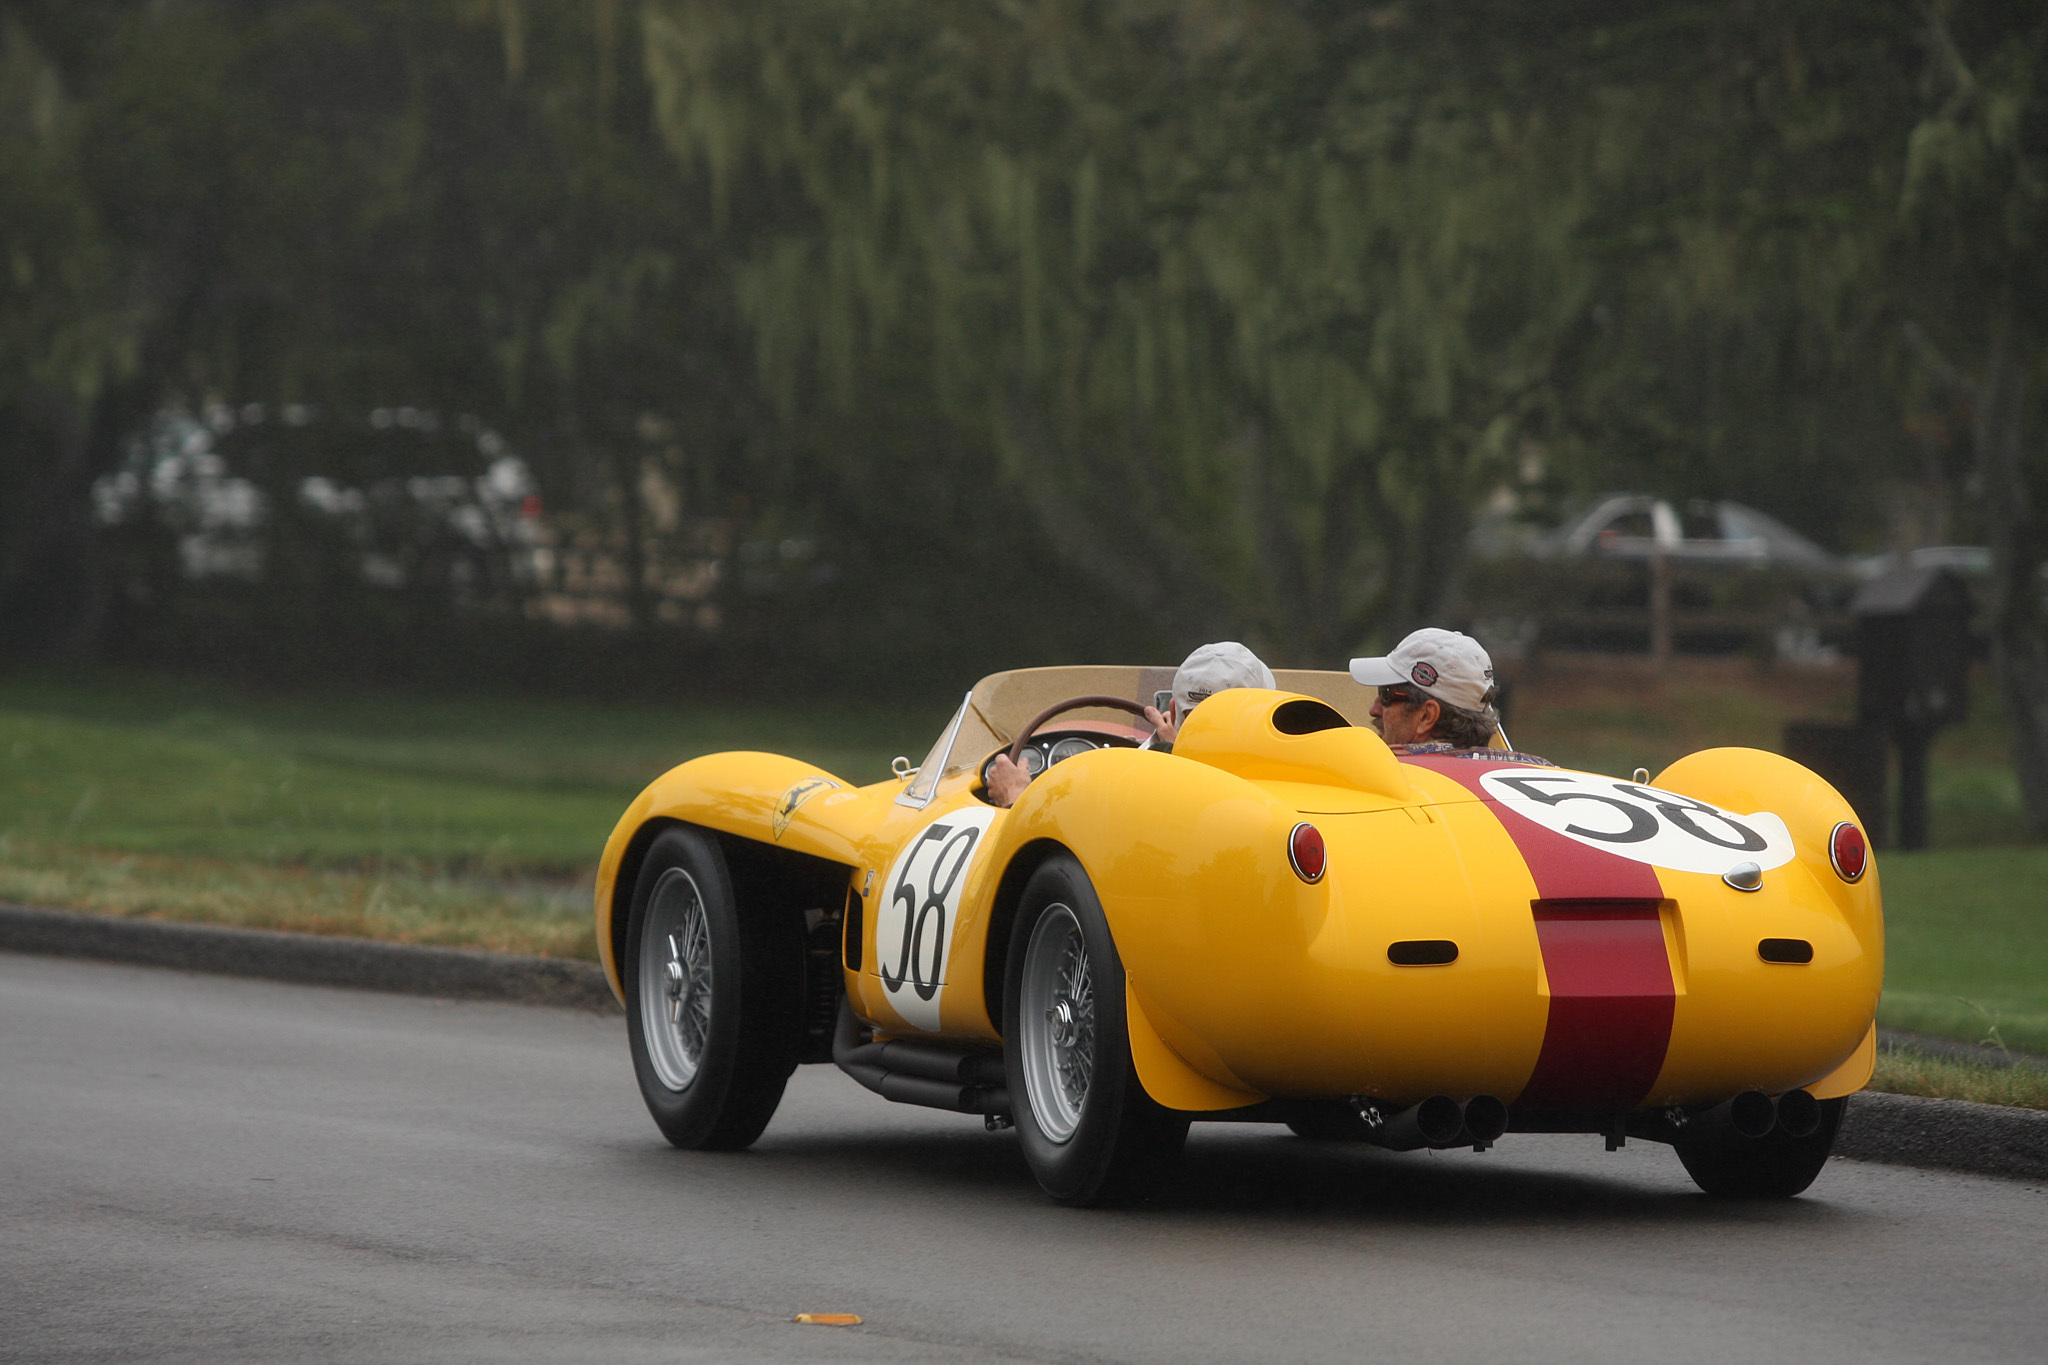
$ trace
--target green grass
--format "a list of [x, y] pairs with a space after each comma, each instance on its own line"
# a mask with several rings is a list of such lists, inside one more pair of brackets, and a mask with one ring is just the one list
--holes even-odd
[[402, 864], [442, 871], [566, 873], [593, 863], [614, 821], [632, 795], [666, 768], [704, 752], [755, 747], [803, 755], [852, 782], [879, 781], [896, 753], [921, 754], [945, 717], [721, 704], [621, 707], [498, 698], [456, 700], [387, 693], [264, 698], [176, 680], [98, 675], [79, 679], [0, 679], [0, 831], [35, 844], [332, 866]]
[[1891, 853], [1878, 856], [1886, 909], [1887, 975], [1880, 1020], [1886, 1025], [1971, 1041], [1988, 1041], [2021, 1050], [2048, 1053], [2048, 846], [1933, 850], [1913, 854]]
[[1891, 1093], [2048, 1109], [2048, 1070], [2026, 1066], [2000, 1067], [1940, 1059], [1910, 1050], [1880, 1051], [1870, 1089]]
[[592, 957], [589, 888], [594, 864], [617, 817], [645, 782], [686, 758], [723, 749], [758, 748], [801, 755], [854, 783], [883, 779], [894, 754], [922, 755], [946, 716], [883, 706], [864, 710], [726, 703], [620, 706], [485, 696], [463, 699], [349, 691], [266, 697], [217, 684], [144, 675], [0, 677], [0, 900], [116, 915], [185, 920]]
[[1652, 672], [1644, 659], [1581, 655], [1522, 666], [1512, 681], [1506, 725], [1515, 746], [1566, 766], [1625, 775], [1640, 765], [1654, 773], [1677, 759], [1702, 748], [1730, 745], [1778, 749], [1786, 722], [1806, 719], [1845, 720], [1853, 703], [1853, 676], [1843, 671], [1789, 671], [1738, 659], [1679, 659], [1665, 675]]

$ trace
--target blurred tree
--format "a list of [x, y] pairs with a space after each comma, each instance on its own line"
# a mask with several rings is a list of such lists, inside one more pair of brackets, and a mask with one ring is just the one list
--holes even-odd
[[[561, 0], [341, 3], [337, 0], [198, 0], [166, 5], [101, 2], [13, 6], [4, 35], [0, 223], [24, 306], [6, 308], [0, 419], [23, 433], [5, 444], [10, 490], [0, 528], [0, 615], [18, 641], [58, 623], [89, 635], [97, 616], [64, 599], [95, 579], [87, 520], [93, 479], [122, 463], [122, 442], [162, 403], [259, 400], [357, 416], [397, 402], [448, 416], [480, 408], [518, 440], [565, 511], [619, 522], [636, 606], [646, 577], [637, 519], [646, 460], [702, 462], [680, 486], [716, 505], [744, 421], [747, 384], [724, 360], [741, 350], [718, 323], [728, 305], [692, 195], [650, 129], [637, 59], [614, 4]], [[288, 515], [305, 476], [355, 473], [344, 421], [242, 442], [240, 454], [268, 496], [279, 540], [308, 529]], [[295, 622], [336, 614], [335, 576], [288, 552], [236, 612], [288, 656]], [[170, 594], [141, 615], [175, 631]], [[446, 592], [415, 594], [415, 605], [448, 607]]]
[[1970, 0], [1937, 0], [1924, 6], [1925, 84], [1933, 106], [1912, 130], [1902, 200], [1909, 236], [1896, 284], [1909, 320], [1908, 337], [1932, 374], [1970, 412], [1976, 478], [1993, 557], [1989, 621], [1993, 664], [2006, 701], [2017, 773], [2031, 830], [2048, 837], [2048, 628], [2043, 605], [2044, 498], [2048, 498], [2048, 450], [2044, 450], [2037, 395], [2048, 376], [2048, 95], [2048, 10]]
[[[687, 637], [714, 620], [724, 656], [786, 662], [858, 651], [874, 627], [957, 654], [982, 620], [1051, 624], [1041, 643], [1057, 652], [1088, 612], [974, 610], [982, 580], [956, 569], [959, 553], [996, 546], [1004, 563], [1043, 566], [1005, 504], [897, 474], [952, 438], [943, 420], [870, 412], [837, 428], [781, 429], [761, 400], [726, 261], [782, 209], [772, 195], [714, 225], [704, 178], [681, 174], [654, 130], [631, 0], [90, 0], [27, 0], [10, 9], [4, 78], [8, 201], [0, 210], [25, 307], [7, 312], [6, 355], [25, 357], [0, 393], [11, 494], [0, 514], [0, 619], [17, 645], [36, 633], [292, 667], [442, 653], [458, 593], [434, 577], [460, 564], [427, 548], [408, 562], [408, 592], [370, 591], [337, 539], [298, 504], [304, 478], [479, 473], [481, 466], [385, 467], [401, 447], [364, 431], [369, 412], [407, 407], [453, 430], [458, 414], [480, 413], [534, 465], [554, 526], [611, 580], [636, 635], [660, 623]], [[80, 606], [108, 598], [89, 522], [93, 479], [123, 464], [125, 442], [165, 402], [197, 413], [215, 400], [321, 412], [324, 420], [237, 430], [236, 471], [257, 481], [268, 507], [266, 569], [253, 581], [181, 584], [172, 542], [158, 534], [112, 543], [129, 561], [114, 576], [138, 598], [113, 619]], [[679, 615], [662, 585], [697, 574], [708, 609]], [[867, 452], [821, 479], [815, 437]], [[748, 567], [705, 577], [701, 564], [730, 558]], [[842, 486], [893, 489], [885, 498], [846, 498]], [[415, 460], [454, 446], [405, 444]], [[203, 621], [236, 639], [194, 637]]]
[[[196, 627], [161, 604], [109, 621], [89, 490], [162, 403], [261, 402], [324, 410], [326, 424], [243, 426], [235, 458], [275, 513], [261, 581], [221, 585], [205, 611], [249, 648], [373, 657], [393, 641], [452, 639], [454, 556], [422, 550], [411, 596], [371, 592], [298, 505], [304, 479], [463, 473], [483, 424], [526, 454], [562, 532], [610, 558], [634, 649], [652, 627], [767, 671], [914, 655], [936, 672], [1238, 634], [1287, 661], [1318, 662], [1446, 611], [1476, 502], [1540, 463], [1544, 487], [1741, 497], [1828, 539], [1875, 538], [1897, 479], [1947, 476], [1898, 423], [1931, 383], [1969, 413], [1999, 554], [2001, 667], [2020, 716], [2041, 453], [2029, 395], [2041, 363], [2039, 15], [1972, 0], [1918, 7], [1837, 0], [1691, 0], [1650, 10], [1618, 0], [1196, 0], [755, 0], [13, 0], [0, 23], [0, 620], [9, 641]], [[466, 436], [404, 447], [354, 439], [362, 414], [406, 404]], [[193, 605], [159, 536], [146, 575]], [[696, 573], [709, 611], [682, 610], [662, 586]], [[340, 644], [305, 633], [347, 617]]]
[[77, 564], [91, 549], [86, 493], [94, 473], [92, 443], [103, 395], [138, 366], [136, 320], [121, 287], [121, 262], [107, 237], [81, 163], [83, 116], [59, 62], [19, 12], [0, 18], [0, 491], [0, 628], [17, 643], [24, 632], [55, 633], [77, 609]]
[[974, 440], [927, 477], [969, 485], [1005, 479], [1032, 507], [1035, 532], [1131, 608], [1183, 638], [1237, 632], [1286, 656], [1328, 660], [1372, 629], [1430, 616], [1453, 576], [1470, 508], [1531, 416], [1540, 413], [1558, 343], [1583, 305], [1584, 273], [1565, 246], [1582, 205], [1546, 188], [1556, 148], [1544, 118], [1499, 79], [1526, 27], [1410, 21], [1406, 9], [1273, 3], [959, 4], [906, 0], [859, 6], [780, 0], [740, 8], [679, 0], [650, 7], [648, 54], [661, 124], [680, 154], [707, 169], [722, 206], [793, 198], [809, 212], [761, 234], [737, 281], [765, 381], [791, 420], [870, 403], [881, 380], [897, 402], [929, 402]]
[[1595, 303], [1565, 379], [1567, 439], [1558, 448], [1580, 493], [1629, 486], [1675, 498], [1736, 498], [1758, 505], [1837, 547], [1856, 532], [1882, 534], [1891, 480], [1909, 457], [1893, 395], [1898, 375], [1893, 220], [1918, 60], [1913, 17], [1905, 8], [1832, 0], [1717, 0], [1593, 17], [1572, 35], [1565, 63], [1584, 78], [1574, 105], [1565, 105], [1579, 159], [1572, 170], [1596, 205], [1577, 243], [1596, 273]]

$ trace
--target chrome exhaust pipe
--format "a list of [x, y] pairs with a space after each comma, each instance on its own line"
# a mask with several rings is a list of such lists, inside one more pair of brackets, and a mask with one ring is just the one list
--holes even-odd
[[892, 1101], [991, 1117], [1007, 1115], [1013, 1112], [999, 1057], [910, 1041], [860, 1042], [862, 1030], [848, 1000], [842, 998], [833, 1039], [832, 1056], [836, 1066], [862, 1085]]
[[1478, 1095], [1467, 1101], [1463, 1108], [1463, 1125], [1465, 1133], [1476, 1149], [1490, 1146], [1507, 1131], [1509, 1117], [1506, 1105], [1496, 1097], [1489, 1095]]
[[1810, 1137], [1820, 1127], [1822, 1112], [1821, 1103], [1805, 1089], [1794, 1089], [1779, 1097], [1776, 1103], [1777, 1130], [1792, 1138]]
[[1444, 1095], [1435, 1095], [1388, 1117], [1372, 1135], [1372, 1142], [1391, 1150], [1407, 1151], [1425, 1147], [1444, 1148], [1460, 1145], [1464, 1127], [1464, 1109], [1456, 1100]]

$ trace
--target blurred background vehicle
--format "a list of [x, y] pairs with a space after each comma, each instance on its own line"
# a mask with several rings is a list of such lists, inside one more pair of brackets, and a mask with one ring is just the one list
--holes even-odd
[[1840, 577], [1844, 568], [1838, 558], [1776, 519], [1735, 501], [1695, 499], [1676, 509], [1668, 500], [1640, 494], [1620, 493], [1604, 496], [1594, 507], [1537, 544], [1555, 555], [1641, 560], [1662, 556], [1677, 562], [1808, 569], [1818, 578]]
[[1468, 599], [1477, 634], [1504, 658], [1521, 658], [1538, 649], [1669, 654], [1748, 654], [1810, 665], [1839, 658], [1850, 627], [1846, 609], [1855, 587], [1871, 570], [1830, 552], [1770, 515], [1735, 501], [1698, 499], [1682, 503], [1639, 493], [1611, 493], [1552, 529], [1519, 532], [1484, 525], [1474, 533]]

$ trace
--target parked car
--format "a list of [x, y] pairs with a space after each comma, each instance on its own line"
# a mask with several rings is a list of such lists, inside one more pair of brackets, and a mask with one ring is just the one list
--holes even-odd
[[1660, 555], [1685, 563], [1788, 567], [1830, 577], [1846, 577], [1851, 572], [1843, 562], [1818, 545], [1765, 513], [1732, 501], [1693, 500], [1680, 508], [1665, 499], [1628, 493], [1610, 495], [1560, 529], [1549, 543], [1554, 554], [1640, 560]]
[[1863, 575], [1859, 563], [1840, 558], [1766, 514], [1736, 502], [1699, 500], [1683, 505], [1648, 495], [1616, 492], [1547, 533], [1533, 531], [1496, 518], [1475, 529], [1463, 589], [1472, 628], [1501, 659], [1514, 659], [1541, 648], [1642, 653], [1653, 649], [1661, 627], [1674, 650], [1685, 653], [1770, 653], [1790, 661], [1817, 662], [1838, 658], [1850, 632], [1846, 604]]

